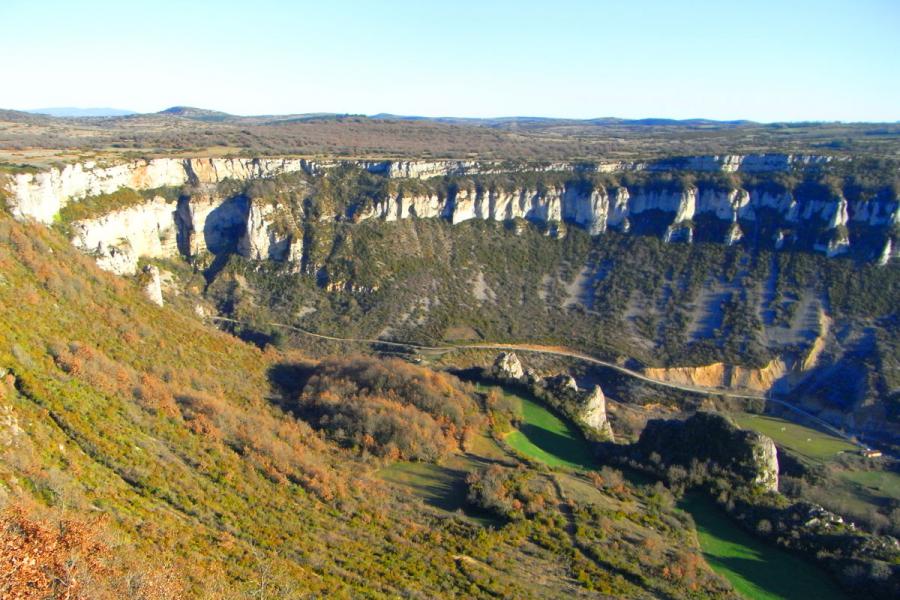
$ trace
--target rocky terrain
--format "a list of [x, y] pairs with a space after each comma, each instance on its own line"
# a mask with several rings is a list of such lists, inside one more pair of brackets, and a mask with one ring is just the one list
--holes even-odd
[[[454, 224], [473, 219], [508, 221], [521, 219], [546, 225], [556, 235], [564, 235], [564, 224], [573, 224], [596, 236], [607, 230], [653, 232], [668, 242], [714, 241], [733, 246], [746, 238], [763, 247], [812, 250], [834, 257], [860, 247], [859, 254], [882, 265], [900, 256], [897, 229], [900, 225], [900, 204], [891, 191], [876, 189], [864, 194], [855, 189], [803, 187], [792, 189], [773, 177], [743, 183], [738, 179], [689, 182], [653, 177], [653, 173], [750, 173], [777, 174], [829, 164], [829, 156], [753, 155], [723, 155], [637, 163], [515, 165], [472, 161], [377, 161], [342, 163], [398, 182], [378, 198], [354, 199], [334, 213], [316, 215], [319, 221], [350, 219], [356, 222], [370, 219], [445, 218]], [[160, 197], [73, 223], [73, 243], [98, 255], [101, 265], [115, 272], [134, 274], [138, 258], [195, 254], [211, 246], [228, 244], [223, 236], [235, 235], [242, 254], [254, 258], [304, 262], [303, 217], [285, 225], [283, 215], [293, 210], [270, 198], [221, 195], [208, 187], [226, 181], [248, 181], [297, 172], [311, 178], [325, 177], [338, 163], [288, 159], [157, 159], [102, 167], [86, 162], [38, 173], [14, 174], [6, 182], [12, 214], [48, 223], [70, 203], [88, 197], [114, 193], [125, 187], [139, 191], [192, 184], [199, 193], [180, 198], [173, 207]], [[652, 175], [633, 184], [606, 184], [592, 179], [586, 174], [644, 172]], [[507, 174], [532, 176], [530, 183], [500, 182], [482, 176]], [[433, 183], [438, 178], [454, 178], [448, 187]], [[422, 185], [402, 185], [409, 179]], [[558, 176], [540, 178], [542, 172]]]
[[[661, 470], [676, 465], [689, 469], [693, 461], [698, 461], [714, 471], [719, 469], [747, 485], [758, 487], [765, 491], [777, 491], [779, 470], [776, 446], [770, 438], [753, 432], [741, 430], [721, 416], [713, 413], [698, 412], [685, 421], [669, 420], [655, 420], [648, 423], [635, 447], [636, 452], [647, 464], [660, 463]], [[658, 459], [650, 458], [654, 453]]]
[[[121, 275], [137, 275], [146, 260], [173, 259], [210, 264], [211, 257], [242, 256], [251, 263], [306, 275], [325, 293], [347, 292], [391, 308], [389, 317], [370, 309], [359, 316], [358, 330], [380, 321], [370, 337], [397, 335], [416, 338], [436, 319], [448, 325], [435, 306], [448, 300], [434, 287], [408, 309], [404, 299], [412, 290], [392, 264], [403, 255], [421, 256], [425, 222], [443, 223], [455, 231], [465, 223], [498, 223], [506, 229], [491, 242], [503, 249], [526, 231], [548, 236], [559, 252], [582, 247], [581, 237], [588, 235], [595, 250], [580, 250], [548, 270], [534, 268], [528, 277], [542, 277], [527, 294], [555, 319], [532, 321], [524, 339], [548, 335], [543, 329], [577, 320], [624, 328], [614, 345], [616, 355], [641, 359], [647, 376], [677, 383], [787, 393], [800, 387], [806, 407], [839, 425], [875, 433], [893, 429], [884, 402], [896, 389], [889, 372], [896, 326], [846, 314], [836, 325], [835, 302], [814, 278], [799, 286], [797, 268], [775, 256], [810, 255], [882, 267], [878, 280], [893, 282], [899, 245], [900, 207], [890, 173], [879, 172], [875, 179], [859, 176], [853, 161], [825, 156], [768, 154], [704, 156], [641, 161], [528, 163], [466, 160], [416, 161], [356, 161], [289, 159], [152, 159], [105, 165], [87, 163], [5, 176], [6, 205], [16, 217], [48, 224], [61, 221], [73, 244], [94, 257], [100, 267]], [[636, 267], [612, 246], [631, 236], [656, 239], [675, 249], [687, 246], [737, 248], [755, 262], [762, 252], [773, 253], [768, 265], [729, 267], [716, 277], [707, 267], [684, 265], [695, 272], [681, 280], [657, 271], [663, 286], [621, 298], [622, 278]], [[475, 266], [471, 293], [478, 312], [527, 313], [521, 308], [499, 306], [511, 299], [496, 294], [510, 283], [481, 259], [477, 264], [450, 270], [450, 279], [463, 278]], [[381, 230], [410, 240], [381, 248]], [[141, 273], [155, 302], [160, 300], [153, 272]], [[585, 347], [609, 352], [608, 338], [595, 336]], [[430, 278], [440, 256], [459, 253], [447, 247], [428, 264]], [[672, 356], [661, 360], [651, 349], [654, 345]], [[207, 284], [217, 289], [214, 272], [207, 271]], [[878, 293], [889, 297], [895, 283]], [[395, 231], [402, 222], [415, 228]], [[361, 235], [378, 238], [354, 243]], [[442, 232], [440, 244], [453, 243]]]

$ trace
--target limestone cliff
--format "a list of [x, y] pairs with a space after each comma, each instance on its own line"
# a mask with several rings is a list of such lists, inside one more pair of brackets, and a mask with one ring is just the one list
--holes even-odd
[[535, 185], [488, 185], [476, 177], [480, 173], [586, 173], [613, 169], [657, 171], [686, 167], [697, 171], [740, 171], [763, 172], [826, 162], [823, 158], [776, 155], [755, 157], [722, 156], [628, 164], [612, 163], [578, 164], [573, 163], [515, 164], [468, 161], [369, 161], [317, 162], [300, 159], [161, 158], [104, 166], [89, 162], [41, 172], [11, 175], [4, 183], [13, 215], [50, 223], [62, 207], [83, 198], [128, 187], [139, 190], [192, 183], [194, 194], [172, 210], [160, 199], [75, 224], [74, 243], [87, 251], [96, 253], [102, 267], [121, 273], [134, 273], [137, 258], [172, 255], [176, 248], [189, 257], [208, 249], [236, 247], [252, 259], [300, 262], [303, 258], [302, 215], [292, 206], [277, 206], [271, 202], [251, 205], [246, 197], [218, 197], [213, 185], [228, 180], [242, 181], [269, 178], [288, 173], [301, 173], [313, 179], [325, 176], [330, 168], [346, 164], [391, 178], [414, 179], [462, 175], [468, 177], [445, 189], [419, 185], [418, 192], [401, 191], [319, 218], [334, 221], [349, 217], [356, 221], [375, 219], [444, 218], [455, 224], [474, 219], [505, 221], [520, 219], [546, 225], [548, 231], [562, 237], [567, 222], [597, 235], [609, 230], [655, 232], [667, 242], [713, 241], [730, 245], [747, 240], [779, 249], [796, 247], [836, 256], [848, 253], [860, 242], [873, 248], [870, 259], [886, 265], [898, 255], [895, 233], [900, 225], [900, 203], [896, 198], [860, 196], [852, 202], [840, 194], [825, 197], [759, 187], [729, 189], [710, 184], [680, 185], [643, 183], [603, 186], [574, 175]]
[[137, 271], [137, 265], [139, 257], [158, 258], [177, 255], [176, 205], [161, 197], [156, 197], [146, 203], [109, 213], [98, 218], [76, 221], [70, 225], [73, 245], [95, 256], [100, 267], [121, 275], [134, 275]]
[[251, 200], [246, 221], [246, 228], [238, 243], [238, 251], [243, 255], [253, 260], [270, 260], [287, 262], [300, 266], [303, 255], [303, 237], [301, 224], [297, 222], [288, 207]]

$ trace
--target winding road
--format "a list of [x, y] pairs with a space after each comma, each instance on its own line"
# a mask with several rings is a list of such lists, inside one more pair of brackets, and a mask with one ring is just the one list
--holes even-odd
[[[367, 338], [344, 338], [315, 333], [289, 324], [270, 322], [266, 325], [295, 331], [310, 337], [346, 343], [363, 343], [439, 353], [447, 353], [462, 350], [497, 350], [534, 353], [572, 358], [614, 370], [625, 375], [647, 383], [671, 389], [704, 395], [741, 399], [761, 400], [782, 406], [816, 423], [835, 435], [864, 449], [868, 447], [815, 415], [784, 401], [765, 394], [746, 391], [738, 392], [712, 387], [687, 385], [651, 378], [639, 372], [615, 363], [599, 359], [577, 351], [561, 347], [528, 344], [487, 343], [432, 346], [406, 342], [398, 342]], [[210, 317], [211, 320], [250, 326], [249, 323], [225, 317]]]

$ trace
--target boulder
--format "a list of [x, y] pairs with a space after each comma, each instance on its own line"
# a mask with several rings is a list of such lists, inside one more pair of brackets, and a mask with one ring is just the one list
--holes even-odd
[[521, 363], [515, 353], [509, 352], [503, 352], [495, 359], [492, 370], [492, 374], [500, 379], [517, 380], [522, 379], [525, 373]]
[[156, 266], [149, 265], [144, 268], [141, 280], [142, 288], [148, 299], [159, 306], [163, 306], [164, 303], [162, 293], [160, 271]]
[[548, 390], [555, 394], [570, 398], [579, 392], [579, 389], [576, 380], [571, 376], [567, 374], [559, 374], [554, 376], [546, 378], [544, 381]]

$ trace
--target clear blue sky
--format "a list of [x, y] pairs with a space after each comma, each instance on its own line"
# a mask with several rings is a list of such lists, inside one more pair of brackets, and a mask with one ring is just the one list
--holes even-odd
[[532, 115], [582, 118], [604, 116], [787, 120], [900, 120], [900, 0], [621, 1], [427, 1], [305, 1], [241, 0], [73, 1], [1, 0], [0, 5], [0, 55], [3, 59], [0, 107], [22, 109], [56, 106], [103, 106], [153, 112], [175, 104], [217, 109], [237, 114], [333, 112], [471, 116]]

